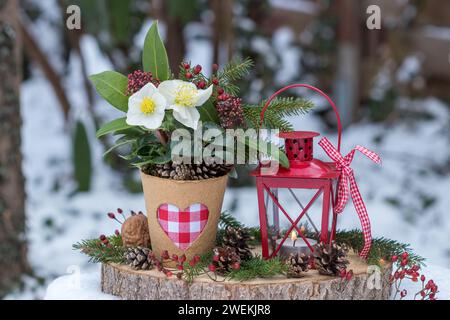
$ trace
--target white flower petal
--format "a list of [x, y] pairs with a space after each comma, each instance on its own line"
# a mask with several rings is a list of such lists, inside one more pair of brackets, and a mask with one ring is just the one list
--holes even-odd
[[151, 97], [156, 91], [157, 93], [157, 88], [155, 87], [153, 83], [149, 83], [144, 86], [139, 92], [142, 92], [143, 96], [147, 97]]
[[174, 105], [172, 106], [171, 106], [173, 110], [173, 114], [175, 119], [184, 125], [193, 129], [197, 129], [199, 120], [200, 120], [200, 115], [198, 111], [195, 107], [187, 107], [175, 105]]
[[143, 119], [142, 126], [146, 127], [148, 129], [155, 130], [153, 129], [158, 129], [161, 125], [164, 119], [165, 114], [164, 113], [160, 113], [156, 112], [152, 114], [144, 117]]
[[197, 100], [196, 106], [201, 106], [208, 101], [211, 96], [213, 92], [213, 86], [211, 85], [210, 87], [204, 90], [198, 90], [198, 93], [196, 98]]
[[179, 86], [183, 84], [184, 82], [180, 80], [168, 80], [163, 82], [158, 86], [158, 90], [160, 94], [162, 94], [167, 101], [168, 104], [172, 104], [174, 103], [177, 92]]
[[141, 113], [142, 114], [138, 114], [136, 113], [132, 114], [128, 113], [127, 116], [126, 123], [131, 126], [138, 126], [142, 125], [144, 121], [145, 115]]
[[161, 107], [164, 111], [167, 107], [167, 101], [165, 97], [161, 94], [159, 92], [155, 92], [151, 97], [151, 98], [154, 102], [157, 108], [157, 109], [161, 109]]

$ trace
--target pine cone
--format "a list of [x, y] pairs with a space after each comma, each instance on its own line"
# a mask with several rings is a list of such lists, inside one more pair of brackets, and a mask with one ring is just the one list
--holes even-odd
[[231, 171], [232, 167], [231, 165], [221, 164], [207, 164], [204, 162], [201, 164], [177, 164], [171, 163], [160, 165], [152, 165], [141, 168], [143, 172], [150, 175], [162, 178], [177, 180], [202, 180], [219, 177], [223, 176], [227, 174]]
[[225, 231], [225, 235], [223, 237], [223, 246], [228, 247], [235, 249], [235, 251], [239, 256], [242, 261], [248, 260], [252, 258], [252, 254], [251, 249], [248, 242], [253, 239], [248, 232], [248, 231], [242, 228], [237, 228], [227, 227]]
[[316, 268], [320, 274], [325, 275], [335, 276], [339, 276], [341, 270], [346, 269], [349, 262], [346, 258], [348, 252], [348, 248], [344, 245], [338, 245], [333, 241], [331, 245], [322, 243], [318, 244], [314, 247], [314, 254], [315, 264]]
[[150, 249], [138, 246], [139, 247], [129, 248], [127, 249], [124, 255], [125, 261], [129, 266], [136, 270], [149, 270], [153, 268], [153, 263], [149, 255], [151, 254], [151, 250]]
[[213, 265], [215, 266], [215, 270], [218, 274], [223, 275], [230, 271], [238, 265], [240, 266], [241, 260], [239, 256], [233, 248], [227, 247], [219, 247], [214, 249]]
[[290, 254], [289, 258], [287, 259], [288, 269], [288, 274], [287, 272], [288, 277], [297, 278], [303, 277], [303, 273], [309, 270], [309, 257], [303, 253], [297, 253], [295, 254]]

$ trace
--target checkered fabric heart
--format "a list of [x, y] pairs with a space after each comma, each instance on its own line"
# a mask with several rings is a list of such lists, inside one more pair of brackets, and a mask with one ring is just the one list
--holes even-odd
[[181, 211], [177, 206], [169, 204], [163, 204], [158, 209], [158, 221], [164, 231], [177, 247], [183, 250], [188, 249], [201, 233], [206, 225], [208, 220], [209, 212], [208, 208], [202, 204], [194, 204]]

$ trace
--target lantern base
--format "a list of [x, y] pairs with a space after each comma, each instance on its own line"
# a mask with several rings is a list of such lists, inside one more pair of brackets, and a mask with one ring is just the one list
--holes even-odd
[[[287, 238], [280, 249], [277, 255], [283, 258], [287, 258], [290, 254], [302, 253], [308, 256], [311, 252], [311, 250], [308, 246], [302, 239], [298, 239], [294, 245], [293, 241], [289, 238]], [[313, 239], [307, 239], [309, 243], [312, 247], [317, 244], [317, 241]], [[276, 241], [276, 247], [278, 247], [283, 239], [279, 239], [277, 240]]]

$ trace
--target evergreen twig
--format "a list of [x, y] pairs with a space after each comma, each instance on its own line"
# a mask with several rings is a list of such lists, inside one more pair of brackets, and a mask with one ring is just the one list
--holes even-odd
[[[266, 110], [262, 127], [270, 129], [278, 129], [283, 132], [288, 132], [294, 130], [290, 122], [284, 119], [286, 117], [296, 116], [305, 114], [315, 106], [312, 102], [299, 98], [288, 97], [290, 98], [277, 98], [273, 100], [269, 108]], [[260, 128], [260, 115], [267, 100], [258, 105], [244, 105], [244, 114], [249, 126], [258, 129]]]
[[125, 249], [122, 245], [122, 240], [120, 235], [118, 236], [114, 235], [114, 236], [107, 237], [110, 245], [106, 245], [102, 243], [99, 239], [95, 239], [83, 240], [73, 245], [73, 250], [78, 250], [85, 254], [89, 256], [89, 262], [98, 263], [124, 263], [124, 257]]
[[270, 278], [279, 275], [285, 274], [288, 270], [288, 265], [279, 258], [275, 258], [266, 260], [259, 256], [257, 256], [247, 261], [243, 261], [240, 269], [236, 270], [231, 270], [227, 277], [233, 280], [244, 281], [253, 279], [258, 278]]

